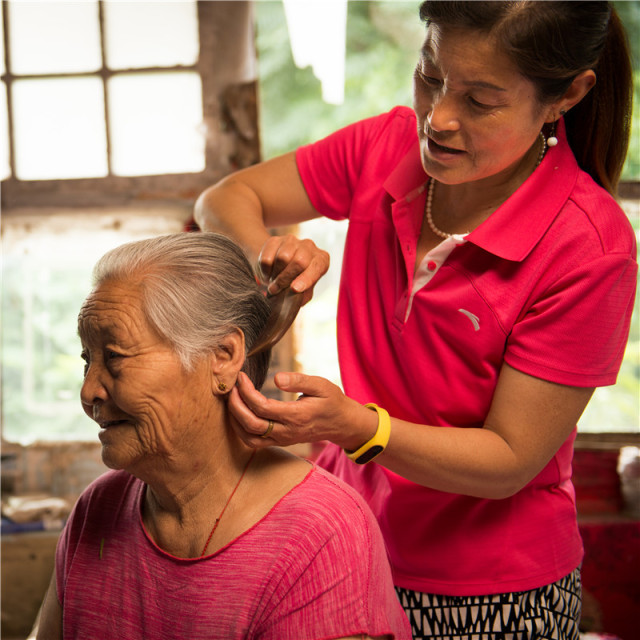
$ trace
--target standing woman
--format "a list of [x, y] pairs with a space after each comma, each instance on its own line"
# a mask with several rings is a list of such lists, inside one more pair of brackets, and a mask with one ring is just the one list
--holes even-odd
[[626, 344], [636, 285], [635, 238], [629, 222], [612, 197], [627, 150], [631, 108], [631, 68], [625, 33], [608, 2], [515, 2], [424, 2], [419, 11], [428, 28], [414, 77], [414, 110], [403, 108], [352, 125], [321, 141], [233, 175], [207, 190], [195, 206], [199, 225], [233, 235], [272, 278], [272, 293], [288, 286], [310, 298], [314, 284], [328, 269], [328, 255], [312, 242], [289, 235], [270, 237], [267, 229], [315, 218], [349, 219], [338, 310], [338, 348], [344, 392], [322, 378], [282, 372], [275, 377], [280, 389], [301, 394], [296, 402], [281, 402], [261, 396], [243, 375], [228, 399], [239, 430], [251, 446], [329, 440], [319, 462], [361, 491], [376, 514], [388, 545], [396, 588], [418, 638], [577, 638], [581, 597], [579, 569], [583, 553], [577, 522], [571, 464], [577, 422], [596, 387], [614, 384]]

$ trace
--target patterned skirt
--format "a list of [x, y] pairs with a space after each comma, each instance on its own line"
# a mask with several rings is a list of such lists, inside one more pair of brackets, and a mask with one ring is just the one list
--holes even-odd
[[447, 596], [428, 594], [396, 587], [397, 594], [410, 620], [414, 639], [455, 640], [578, 640], [581, 609], [581, 586], [580, 569], [577, 569], [566, 577], [552, 584], [530, 591], [480, 596]]

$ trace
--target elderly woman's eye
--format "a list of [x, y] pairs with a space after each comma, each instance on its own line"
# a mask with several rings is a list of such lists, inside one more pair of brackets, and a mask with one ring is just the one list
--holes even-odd
[[82, 354], [81, 352], [81, 357], [84, 362], [83, 371], [83, 375], [86, 376], [89, 366], [89, 360], [88, 356], [84, 351]]

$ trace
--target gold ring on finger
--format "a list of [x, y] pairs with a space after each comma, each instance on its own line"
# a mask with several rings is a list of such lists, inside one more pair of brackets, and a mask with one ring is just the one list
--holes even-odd
[[275, 424], [273, 420], [269, 420], [268, 422], [268, 426], [266, 430], [260, 437], [263, 438], [268, 438], [271, 433], [273, 429]]

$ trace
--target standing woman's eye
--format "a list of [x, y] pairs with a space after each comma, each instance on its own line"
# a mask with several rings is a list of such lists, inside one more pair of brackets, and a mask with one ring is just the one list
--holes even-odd
[[490, 105], [479, 101], [471, 96], [468, 97], [469, 102], [472, 106], [477, 108], [480, 109], [484, 109], [486, 110], [494, 108], [494, 105]]
[[416, 68], [416, 74], [420, 80], [429, 86], [435, 87], [440, 85], [440, 80], [432, 76], [425, 74], [420, 64]]

